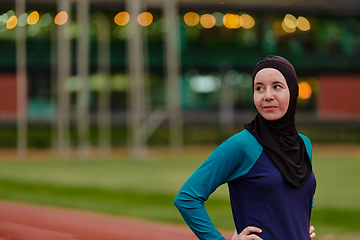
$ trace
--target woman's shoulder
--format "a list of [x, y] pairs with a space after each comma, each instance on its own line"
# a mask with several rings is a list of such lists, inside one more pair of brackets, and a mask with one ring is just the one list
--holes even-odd
[[235, 134], [221, 144], [222, 145], [226, 146], [226, 148], [231, 149], [239, 154], [242, 154], [255, 156], [259, 156], [263, 149], [259, 142], [257, 140], [247, 129]]
[[299, 133], [299, 135], [304, 141], [311, 142], [309, 138], [303, 134]]
[[304, 135], [299, 133], [299, 135], [302, 139], [305, 145], [307, 151], [310, 158], [311, 161], [312, 159], [312, 148], [311, 141], [308, 137]]
[[227, 141], [234, 143], [236, 143], [238, 146], [239, 144], [247, 146], [248, 145], [260, 145], [255, 137], [246, 129], [244, 129], [244, 130], [240, 132], [235, 134], [228, 139]]
[[299, 133], [299, 135], [302, 139], [303, 140], [306, 147], [307, 148], [311, 147], [311, 141], [308, 137], [304, 135]]

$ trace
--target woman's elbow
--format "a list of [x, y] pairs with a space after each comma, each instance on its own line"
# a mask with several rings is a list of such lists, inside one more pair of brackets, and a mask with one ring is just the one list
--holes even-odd
[[192, 200], [193, 200], [186, 192], [180, 191], [179, 192], [176, 196], [174, 200], [174, 204], [180, 212], [183, 208], [187, 208], [188, 205], [191, 204]]
[[179, 208], [181, 204], [180, 196], [180, 194], [181, 196], [180, 191], [176, 196], [174, 200], [174, 205], [178, 208]]

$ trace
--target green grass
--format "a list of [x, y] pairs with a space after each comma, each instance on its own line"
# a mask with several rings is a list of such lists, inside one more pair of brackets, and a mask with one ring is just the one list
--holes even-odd
[[[136, 217], [155, 221], [179, 224], [185, 224], [173, 204], [173, 200], [180, 187], [205, 158], [208, 153], [204, 157], [190, 158], [183, 156], [175, 158], [162, 158], [158, 160], [139, 161], [125, 160], [117, 161], [111, 160], [93, 161], [0, 161], [0, 199], [17, 201], [94, 211], [116, 215]], [[314, 170], [317, 180], [317, 186], [312, 217], [312, 223], [316, 228], [318, 236], [330, 233], [360, 232], [360, 193], [359, 189], [360, 181], [359, 171], [360, 167], [360, 158], [355, 154], [325, 154], [314, 152]], [[221, 186], [210, 198], [205, 204], [215, 225], [221, 229], [230, 230], [234, 229], [228, 197], [227, 186]]]

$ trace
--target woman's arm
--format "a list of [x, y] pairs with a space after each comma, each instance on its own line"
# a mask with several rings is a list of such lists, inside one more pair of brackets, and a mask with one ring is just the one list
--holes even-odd
[[207, 160], [197, 169], [183, 185], [176, 197], [174, 203], [185, 221], [199, 239], [214, 240], [221, 240], [225, 239], [213, 224], [205, 208], [204, 202], [205, 202], [213, 191], [222, 184], [226, 182], [226, 178], [230, 173], [232, 168], [227, 155], [224, 151], [224, 147], [223, 144], [214, 150]]
[[213, 192], [221, 185], [238, 177], [242, 176], [248, 172], [256, 161], [260, 154], [262, 149], [260, 145], [253, 143], [254, 139], [249, 132], [244, 131], [235, 135], [216, 148], [208, 158], [190, 177], [181, 188], [175, 199], [174, 203], [178, 209], [187, 224], [199, 239], [214, 240], [225, 239], [215, 227], [211, 221], [209, 216], [205, 208], [204, 203]]

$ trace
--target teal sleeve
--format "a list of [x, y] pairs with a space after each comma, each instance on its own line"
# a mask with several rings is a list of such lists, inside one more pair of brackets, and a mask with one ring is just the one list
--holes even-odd
[[[312, 165], [312, 147], [310, 139], [304, 135], [300, 134], [299, 135], [303, 140], [309, 156], [311, 163]], [[314, 201], [314, 197], [313, 195], [312, 202], [312, 208], [313, 206]]]
[[262, 151], [262, 147], [252, 135], [246, 129], [225, 141], [213, 151], [206, 161], [194, 172], [181, 188], [175, 199], [174, 203], [178, 209], [187, 224], [199, 239], [214, 240], [225, 239], [212, 223], [208, 214], [205, 208], [204, 203], [208, 198], [220, 185], [242, 176], [248, 172], [255, 163]]
[[308, 154], [311, 162], [312, 164], [312, 147], [310, 139], [304, 135], [300, 134], [299, 135], [303, 140]]

